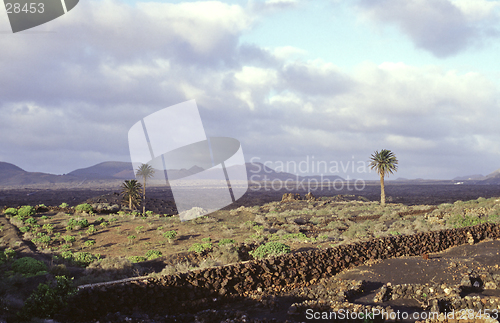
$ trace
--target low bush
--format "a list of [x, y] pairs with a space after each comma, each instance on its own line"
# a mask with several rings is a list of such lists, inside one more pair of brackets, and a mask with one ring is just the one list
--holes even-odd
[[91, 235], [97, 232], [99, 230], [97, 229], [96, 229], [94, 225], [90, 225], [87, 230], [87, 232], [86, 230], [87, 234]]
[[211, 250], [212, 248], [212, 243], [210, 242], [206, 242], [208, 243], [195, 243], [190, 247], [188, 251], [190, 252], [193, 251], [197, 253], [201, 253], [207, 250]]
[[70, 243], [71, 243], [75, 242], [76, 238], [74, 236], [70, 235], [66, 235], [62, 236], [62, 238], [65, 242]]
[[224, 238], [219, 241], [218, 246], [221, 246], [229, 244], [233, 244], [236, 242], [232, 239]]
[[79, 220], [72, 218], [68, 221], [68, 226], [66, 227], [67, 231], [69, 227], [70, 229], [68, 230], [72, 230], [76, 227], [85, 228], [89, 226], [89, 223], [87, 219], [83, 219]]
[[132, 263], [136, 263], [146, 261], [147, 259], [146, 257], [138, 256], [132, 256], [128, 257], [128, 260], [132, 262]]
[[90, 213], [94, 211], [92, 206], [91, 205], [87, 203], [82, 203], [84, 204], [80, 204], [75, 207], [75, 212], [80, 213], [87, 212], [85, 213]]
[[55, 314], [67, 305], [67, 299], [76, 293], [76, 289], [73, 285], [73, 279], [62, 276], [56, 276], [56, 281], [51, 284], [39, 284], [37, 288], [29, 297], [26, 301], [20, 313], [21, 319], [28, 320], [34, 318], [52, 318], [54, 314]]
[[17, 209], [13, 208], [7, 208], [3, 213], [5, 214], [3, 215], [12, 216], [16, 216], [18, 212]]
[[91, 247], [96, 244], [96, 241], [94, 240], [89, 240], [85, 241], [84, 245], [87, 247]]
[[62, 208], [66, 208], [70, 206], [66, 203], [64, 202], [58, 207]]
[[25, 205], [27, 206], [22, 206], [17, 212], [17, 216], [18, 216], [22, 219], [29, 217], [35, 214], [36, 212], [35, 208], [29, 205]]
[[36, 225], [37, 224], [37, 220], [36, 219], [31, 217], [31, 218], [26, 219], [24, 222], [26, 224], [32, 225]]
[[147, 259], [148, 260], [152, 260], [157, 258], [162, 257], [162, 255], [161, 251], [157, 250], [148, 250], [145, 255]]
[[167, 239], [168, 239], [169, 243], [170, 242], [176, 239], [177, 235], [177, 232], [174, 230], [170, 230], [172, 231], [168, 231], [164, 233], [163, 232], [163, 237]]
[[272, 256], [277, 256], [285, 254], [290, 253], [291, 250], [289, 246], [285, 244], [278, 242], [268, 242], [265, 244], [260, 246], [256, 249], [252, 251], [248, 252], [252, 257], [260, 259], [265, 258]]
[[7, 260], [12, 259], [16, 256], [16, 252], [12, 248], [9, 248], [5, 249], [3, 253], [5, 256], [5, 257]]
[[13, 262], [12, 265], [11, 269], [15, 272], [26, 275], [36, 275], [37, 273], [46, 272], [47, 270], [47, 266], [41, 261], [39, 261], [31, 257], [24, 257], [19, 259], [18, 259]]

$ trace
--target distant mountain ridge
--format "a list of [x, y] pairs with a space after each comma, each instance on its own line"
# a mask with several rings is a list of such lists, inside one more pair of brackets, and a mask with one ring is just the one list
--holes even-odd
[[[84, 181], [97, 181], [135, 179], [135, 173], [130, 162], [107, 161], [89, 167], [77, 169], [64, 175], [56, 175], [47, 173], [33, 172], [26, 171], [19, 167], [13, 164], [5, 162], [0, 162], [0, 186], [39, 184], [70, 183], [81, 183]], [[340, 176], [334, 175], [321, 175], [301, 176], [283, 172], [278, 172], [260, 163], [246, 163], [246, 178], [243, 172], [237, 170], [243, 165], [228, 166], [227, 170], [234, 174], [243, 174], [238, 178], [232, 178], [236, 180], [267, 181], [271, 181], [275, 180], [284, 181], [316, 181], [320, 182], [326, 180], [333, 182], [335, 180], [343, 180]], [[196, 174], [196, 179], [220, 179], [220, 170], [214, 169], [205, 170], [199, 166], [194, 166], [188, 169], [168, 170], [169, 180], [179, 179]], [[155, 175], [151, 180], [164, 180], [163, 170], [156, 170]]]

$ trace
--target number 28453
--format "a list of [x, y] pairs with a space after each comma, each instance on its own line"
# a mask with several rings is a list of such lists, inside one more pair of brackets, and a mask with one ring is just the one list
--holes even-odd
[[44, 11], [44, 3], [29, 3], [29, 6], [27, 2], [22, 6], [20, 3], [6, 3], [6, 9], [8, 14], [14, 13], [18, 13], [22, 12], [27, 13], [43, 13]]

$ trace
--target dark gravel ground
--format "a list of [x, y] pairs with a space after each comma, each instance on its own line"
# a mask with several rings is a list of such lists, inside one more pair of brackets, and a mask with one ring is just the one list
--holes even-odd
[[[494, 185], [479, 185], [425, 184], [419, 185], [390, 183], [386, 184], [386, 193], [388, 202], [401, 203], [409, 205], [425, 204], [435, 205], [447, 202], [452, 203], [457, 200], [469, 200], [481, 197], [487, 198], [496, 196], [500, 196], [500, 186]], [[72, 206], [91, 200], [94, 201], [107, 199], [111, 202], [121, 202], [119, 186], [104, 189], [97, 186], [93, 188], [53, 189], [48, 188], [0, 189], [0, 207], [15, 207], [23, 205], [28, 205], [44, 204], [50, 206], [56, 206], [64, 202]], [[227, 208], [235, 208], [243, 205], [247, 206], [260, 205], [273, 201], [279, 201], [284, 193], [291, 192], [295, 193], [306, 194], [308, 190], [277, 190], [261, 188], [260, 191], [251, 186], [245, 195]], [[159, 213], [170, 214], [175, 211], [172, 192], [166, 187], [151, 187], [147, 189], [148, 208]], [[368, 184], [361, 190], [346, 187], [342, 190], [328, 189], [322, 189], [310, 190], [316, 197], [341, 195], [351, 195], [362, 196], [373, 201], [380, 200], [380, 186], [374, 183]]]

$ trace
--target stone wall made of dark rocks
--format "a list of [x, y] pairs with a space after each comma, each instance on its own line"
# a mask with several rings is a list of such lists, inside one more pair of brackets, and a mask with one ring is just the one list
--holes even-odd
[[157, 277], [148, 277], [143, 279], [81, 288], [76, 296], [71, 299], [68, 305], [59, 317], [70, 321], [89, 320], [100, 317], [111, 312], [131, 313], [135, 311], [141, 311], [149, 313], [182, 313], [194, 308], [197, 311], [226, 303], [243, 296], [246, 292], [259, 289], [280, 290], [289, 286], [306, 286], [316, 283], [319, 279], [332, 276], [349, 267], [361, 265], [367, 260], [391, 258], [405, 256], [415, 256], [442, 251], [452, 247], [468, 243], [468, 231], [476, 242], [486, 239], [500, 238], [500, 225], [487, 223], [471, 227], [432, 232], [420, 233], [414, 235], [386, 237], [327, 249], [317, 249], [258, 261], [254, 260], [243, 263], [205, 269], [176, 275]]

